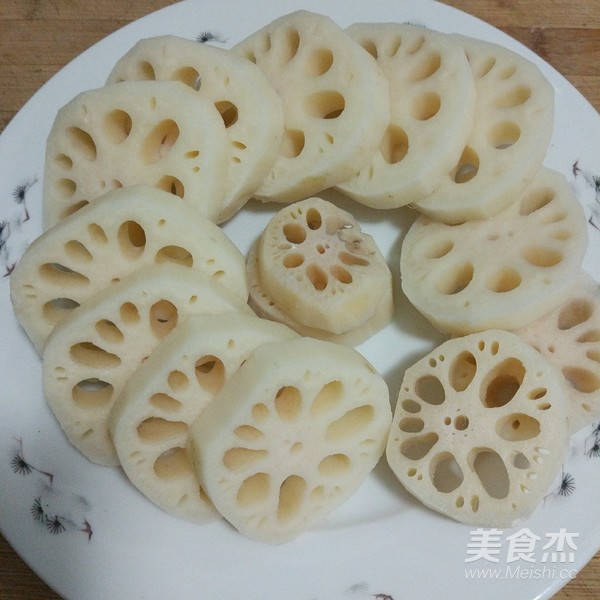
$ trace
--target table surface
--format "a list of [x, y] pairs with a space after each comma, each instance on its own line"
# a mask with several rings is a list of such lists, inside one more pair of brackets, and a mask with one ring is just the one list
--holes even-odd
[[[97, 41], [131, 21], [175, 2], [167, 0], [137, 0], [133, 2], [118, 0], [1, 0], [0, 9], [0, 132], [15, 114], [48, 79], [68, 62]], [[533, 50], [562, 74], [600, 111], [600, 0], [448, 0], [446, 3], [482, 19], [506, 32]], [[51, 590], [24, 563], [5, 540], [0, 535], [0, 599], [5, 600], [56, 600], [60, 597]], [[590, 600], [600, 597], [600, 551], [582, 571], [555, 596], [556, 600]]]

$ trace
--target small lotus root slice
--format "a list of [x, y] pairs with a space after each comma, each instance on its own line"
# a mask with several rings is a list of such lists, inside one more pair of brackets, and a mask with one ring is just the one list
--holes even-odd
[[237, 212], [261, 184], [276, 159], [283, 134], [283, 109], [281, 99], [260, 68], [243, 57], [228, 50], [170, 35], [165, 35], [141, 40], [117, 62], [107, 81], [113, 83], [128, 80], [181, 80], [213, 101], [225, 124], [229, 142], [229, 168], [225, 198], [216, 220], [221, 223]]
[[412, 25], [389, 23], [357, 23], [347, 29], [348, 34], [373, 55], [389, 80], [391, 100], [391, 120], [380, 147], [371, 160], [357, 175], [337, 186], [339, 190], [363, 204], [376, 208], [394, 208], [420, 200], [432, 193], [440, 180], [456, 165], [471, 133], [473, 123], [476, 93], [472, 72], [463, 49], [451, 36]]
[[281, 310], [302, 325], [339, 334], [353, 330], [373, 318], [381, 306], [387, 306], [387, 299], [392, 298], [392, 281], [390, 269], [372, 237], [362, 232], [358, 221], [349, 213], [329, 202], [317, 197], [294, 203], [283, 208], [270, 220], [260, 238], [257, 254], [257, 265], [261, 288]]
[[258, 271], [257, 258], [257, 244], [253, 244], [249, 252], [247, 262], [248, 283], [250, 292], [249, 304], [256, 314], [260, 317], [284, 324], [301, 335], [350, 346], [357, 346], [388, 325], [393, 317], [394, 308], [393, 295], [385, 294], [380, 305], [373, 316], [357, 327], [342, 333], [336, 334], [326, 330], [304, 325], [294, 319], [277, 305], [273, 299], [263, 291]]
[[71, 443], [93, 462], [106, 465], [118, 465], [118, 458], [108, 432], [107, 420], [111, 407], [128, 379], [158, 344], [181, 321], [191, 314], [212, 314], [226, 312], [253, 314], [245, 302], [232, 292], [205, 274], [180, 265], [162, 264], [144, 267], [125, 279], [97, 293], [61, 321], [50, 334], [43, 352], [43, 382], [46, 399]]
[[572, 284], [578, 276], [587, 244], [587, 225], [583, 211], [565, 177], [560, 173], [544, 168], [516, 201], [499, 214], [484, 220], [476, 220], [453, 226], [434, 221], [422, 214], [412, 225], [403, 241], [400, 264], [403, 290], [408, 298], [420, 312], [442, 331], [457, 335], [495, 328], [512, 329], [524, 326], [561, 304], [567, 297]]
[[514, 334], [499, 330], [490, 330], [445, 342], [406, 371], [398, 397], [386, 452], [389, 465], [404, 487], [427, 506], [459, 521], [483, 527], [509, 527], [519, 519], [528, 517], [547, 493], [560, 469], [569, 445], [568, 403], [565, 398], [564, 383], [559, 372], [528, 344]]
[[59, 110], [47, 139], [43, 196], [43, 222], [46, 229], [111, 189], [139, 183], [146, 183], [180, 197], [198, 210], [204, 216], [214, 221], [221, 210], [228, 175], [229, 155], [228, 140], [223, 120], [212, 102], [181, 82], [133, 81], [109, 85], [81, 93]]
[[225, 383], [255, 348], [264, 343], [297, 337], [295, 333], [285, 326], [242, 313], [226, 313], [211, 315], [192, 315], [160, 343], [141, 366], [132, 374], [110, 412], [108, 425], [121, 465], [129, 479], [145, 496], [168, 513], [193, 522], [205, 522], [217, 519], [219, 515], [202, 489], [192, 467], [187, 448], [189, 427], [193, 421], [214, 398]]
[[40, 353], [53, 328], [63, 317], [100, 290], [123, 279], [143, 266], [158, 263], [174, 263], [204, 272], [245, 300], [248, 296], [244, 259], [237, 248], [218, 226], [204, 217], [195, 209], [169, 193], [144, 184], [138, 184], [110, 191], [47, 230], [29, 246], [11, 275], [11, 297], [15, 314]]
[[299, 338], [260, 345], [225, 384], [219, 393], [192, 425], [190, 439], [191, 453], [202, 485], [220, 513], [243, 534], [263, 542], [278, 543], [288, 541], [316, 525], [354, 493], [377, 463], [385, 447], [391, 419], [388, 390], [385, 381], [361, 355], [351, 348], [315, 339]]
[[295, 202], [348, 179], [369, 162], [379, 145], [390, 119], [389, 83], [373, 57], [327, 16], [300, 10], [277, 19], [236, 45], [233, 50], [257, 64], [265, 73], [282, 98], [284, 115], [284, 136], [279, 155], [266, 179], [253, 196], [264, 201]]
[[566, 301], [549, 313], [525, 327], [514, 331], [548, 359], [563, 375], [566, 381], [571, 402], [570, 419], [572, 433], [576, 432], [600, 417], [600, 284], [582, 270]]
[[477, 96], [473, 129], [458, 162], [442, 179], [433, 193], [413, 206], [435, 219], [457, 224], [470, 219], [484, 218], [496, 214], [511, 203], [533, 178], [542, 165], [552, 135], [554, 123], [554, 90], [539, 68], [527, 59], [498, 45], [454, 34], [451, 39], [464, 47], [475, 78]]

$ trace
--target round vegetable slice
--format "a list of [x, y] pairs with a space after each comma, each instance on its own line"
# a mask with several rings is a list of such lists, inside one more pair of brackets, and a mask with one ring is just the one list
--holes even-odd
[[582, 271], [564, 303], [539, 319], [514, 332], [529, 343], [549, 360], [564, 375], [571, 402], [570, 419], [572, 433], [576, 432], [593, 421], [600, 418], [600, 284], [584, 271]]
[[218, 393], [224, 384], [247, 358], [252, 350], [264, 343], [296, 337], [295, 333], [287, 327], [246, 314], [229, 313], [223, 314], [191, 316], [160, 343], [141, 366], [132, 374], [110, 411], [108, 426], [120, 463], [129, 479], [145, 496], [167, 512], [190, 521], [203, 523], [220, 517], [202, 489], [192, 467], [187, 448], [189, 426]]
[[302, 325], [341, 334], [355, 329], [374, 317], [383, 305], [387, 307], [392, 296], [392, 281], [390, 269], [372, 237], [362, 232], [359, 223], [351, 214], [320, 198], [310, 198], [283, 208], [270, 220], [260, 238], [257, 254], [257, 265], [261, 288], [283, 312]]
[[561, 304], [566, 298], [580, 270], [587, 243], [587, 225], [583, 211], [564, 176], [549, 169], [542, 169], [521, 196], [501, 213], [487, 219], [470, 221], [457, 225], [448, 225], [421, 215], [411, 226], [403, 242], [400, 263], [403, 290], [408, 298], [422, 314], [441, 330], [458, 335], [494, 328], [512, 329], [524, 326]]
[[496, 44], [454, 34], [451, 38], [465, 49], [475, 79], [477, 95], [473, 128], [458, 162], [441, 180], [432, 195], [414, 203], [414, 207], [435, 219], [451, 223], [458, 223], [471, 219], [485, 218], [498, 213], [518, 196], [542, 166], [552, 134], [554, 122], [554, 90], [537, 66], [524, 57]]
[[447, 341], [407, 370], [399, 393], [386, 452], [389, 465], [406, 489], [429, 507], [459, 521], [483, 527], [510, 527], [515, 521], [531, 514], [549, 490], [565, 458], [569, 445], [568, 403], [565, 398], [564, 383], [558, 371], [527, 343], [514, 334], [498, 329]]
[[388, 389], [384, 380], [364, 358], [353, 349], [323, 341], [301, 337], [262, 345], [254, 351], [192, 425], [190, 437], [191, 452], [201, 482], [219, 512], [243, 534], [261, 541], [279, 543], [292, 539], [321, 521], [353, 493], [377, 463], [385, 446], [391, 418]]
[[129, 277], [94, 295], [60, 322], [49, 336], [43, 352], [43, 382], [46, 399], [72, 444], [93, 462], [106, 465], [118, 465], [118, 458], [108, 432], [107, 420], [110, 409], [128, 379], [164, 337], [181, 321], [191, 314], [210, 314], [226, 312], [253, 314], [245, 302], [238, 296], [203, 273], [178, 265], [151, 265], [137, 271]]
[[228, 139], [222, 119], [212, 102], [181, 82], [134, 81], [109, 85], [80, 93], [58, 111], [47, 140], [43, 192], [43, 222], [46, 229], [94, 200], [108, 190], [138, 183], [146, 183], [180, 197], [198, 210], [204, 216], [214, 221], [221, 209], [227, 182], [229, 159]]
[[262, 182], [276, 159], [283, 132], [283, 107], [279, 96], [260, 68], [243, 57], [228, 50], [170, 35], [165, 35], [141, 40], [117, 62], [108, 79], [108, 83], [132, 80], [179, 80], [196, 89], [212, 101], [223, 118], [229, 142], [228, 147], [230, 155], [226, 194], [215, 221], [224, 222], [240, 209]]
[[163, 263], [183, 265], [204, 272], [245, 300], [248, 296], [244, 259], [237, 248], [218, 226], [204, 217], [195, 209], [171, 194], [148, 185], [138, 184], [111, 191], [59, 222], [36, 239], [27, 249], [11, 275], [11, 298], [15, 314], [40, 353], [53, 328], [65, 315], [99, 291], [146, 265]]
[[284, 115], [284, 136], [279, 155], [266, 179], [253, 196], [265, 201], [294, 202], [346, 180], [368, 163], [378, 146], [388, 124], [390, 115], [388, 81], [373, 57], [328, 17], [307, 11], [297, 11], [275, 20], [236, 45], [233, 50], [257, 64], [265, 73], [282, 99]]
[[390, 85], [391, 107], [391, 119], [379, 149], [368, 164], [357, 175], [337, 186], [338, 190], [363, 204], [376, 208], [394, 208], [420, 200], [432, 193], [439, 182], [457, 163], [471, 133], [475, 111], [475, 87], [472, 72], [463, 49], [451, 36], [413, 25], [390, 23], [357, 23], [347, 29], [348, 34], [373, 55], [387, 77]]

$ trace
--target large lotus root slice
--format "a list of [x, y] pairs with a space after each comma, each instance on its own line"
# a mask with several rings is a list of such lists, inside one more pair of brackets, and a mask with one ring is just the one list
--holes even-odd
[[453, 35], [452, 40], [464, 47], [475, 77], [477, 96], [473, 129], [457, 164], [442, 179], [434, 192], [426, 198], [415, 203], [414, 207], [436, 219], [451, 223], [458, 223], [469, 219], [484, 218], [498, 213], [515, 199], [532, 179], [542, 165], [552, 134], [554, 122], [554, 90], [537, 66], [525, 58], [496, 44], [473, 39], [465, 36]]
[[48, 228], [111, 189], [138, 183], [146, 183], [180, 197], [200, 211], [202, 215], [214, 221], [220, 212], [225, 193], [229, 162], [229, 147], [224, 123], [213, 102], [181, 82], [135, 81], [109, 85], [81, 93], [59, 110], [47, 139], [43, 196], [43, 227]]
[[202, 489], [192, 467], [187, 448], [189, 426], [218, 393], [224, 384], [247, 358], [253, 349], [264, 343], [297, 337], [293, 331], [282, 325], [244, 314], [228, 313], [227, 314], [190, 316], [182, 326], [177, 328], [159, 344], [144, 363], [132, 374], [112, 408], [109, 417], [109, 430], [121, 464], [130, 481], [148, 498], [168, 513], [195, 522], [206, 522], [220, 517]]
[[539, 319], [525, 327], [514, 331], [518, 335], [527, 341], [548, 359], [563, 375], [567, 383], [571, 402], [570, 419], [572, 432], [576, 432], [593, 421], [600, 418], [600, 284], [589, 275], [582, 271], [564, 303]]
[[440, 180], [456, 165], [471, 133], [475, 110], [475, 87], [472, 72], [463, 49], [452, 37], [416, 26], [390, 23], [357, 23], [348, 28], [347, 32], [374, 56], [389, 80], [391, 100], [391, 120], [378, 152], [373, 157], [369, 165], [365, 167], [354, 177], [338, 186], [339, 190], [364, 204], [377, 208], [394, 208], [420, 200], [432, 193]]
[[354, 493], [377, 463], [384, 449], [391, 419], [388, 390], [385, 381], [359, 353], [347, 347], [309, 338], [299, 338], [262, 345], [254, 351], [192, 425], [190, 443], [194, 463], [203, 486], [219, 512], [243, 534], [261, 541], [279, 543], [292, 539], [317, 524]]
[[34, 241], [23, 255], [11, 276], [11, 297], [15, 314], [40, 353], [53, 327], [66, 315], [97, 292], [146, 265], [158, 263], [174, 263], [204, 272], [245, 300], [248, 296], [244, 259], [237, 248], [218, 226], [201, 215], [198, 211], [171, 194], [147, 185], [139, 184], [108, 192], [94, 202], [60, 221]]
[[336, 334], [342, 334], [355, 329], [374, 317], [382, 306], [388, 306], [392, 295], [392, 281], [390, 269], [372, 237], [362, 232], [359, 223], [351, 214], [320, 198], [310, 198], [282, 208], [268, 223], [260, 238], [257, 253], [257, 266], [261, 289], [284, 312], [301, 325], [323, 330]]
[[261, 184], [278, 155], [283, 133], [283, 109], [281, 99], [260, 68], [237, 54], [224, 49], [173, 36], [161, 36], [141, 40], [117, 62], [107, 81], [113, 83], [128, 80], [181, 80], [213, 101], [225, 124], [229, 142], [229, 168], [225, 198], [216, 220], [221, 223], [237, 212]]
[[254, 195], [263, 201], [293, 202], [309, 196], [349, 178], [369, 162], [379, 145], [390, 119], [389, 85], [385, 76], [371, 55], [328, 17], [306, 11], [298, 11], [277, 19], [239, 43], [233, 50], [255, 63], [262, 69], [282, 98], [285, 130], [280, 154], [266, 179]]
[[509, 527], [516, 521], [531, 514], [549, 490], [560, 469], [569, 445], [568, 403], [561, 374], [526, 342], [510, 332], [492, 330], [447, 341], [407, 370], [399, 393], [386, 452], [389, 465], [405, 488], [429, 507], [462, 522], [485, 527]]
[[60, 322], [49, 336], [43, 354], [43, 382], [46, 399], [71, 443], [93, 462], [108, 465], [118, 465], [118, 459], [108, 431], [107, 420], [111, 407], [128, 379], [159, 343], [181, 321], [193, 314], [212, 314], [226, 312], [253, 314], [245, 302], [238, 296], [203, 273], [178, 265], [163, 265], [146, 266], [122, 281], [94, 295]]
[[567, 298], [572, 284], [578, 276], [587, 244], [586, 220], [582, 209], [564, 176], [556, 171], [542, 169], [520, 198], [499, 214], [484, 220], [476, 220], [453, 226], [434, 221], [423, 214], [413, 223], [403, 242], [400, 264], [403, 290], [417, 309], [441, 330], [458, 335], [494, 328], [512, 329], [524, 326], [561, 304]]

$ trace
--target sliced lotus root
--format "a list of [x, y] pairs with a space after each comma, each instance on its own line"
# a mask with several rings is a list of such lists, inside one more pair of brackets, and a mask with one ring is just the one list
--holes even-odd
[[340, 334], [354, 330], [374, 317], [381, 307], [389, 306], [392, 296], [392, 281], [390, 269], [372, 237], [362, 232], [359, 223], [351, 214], [320, 198], [310, 198], [282, 208], [270, 221], [261, 235], [257, 252], [257, 265], [260, 288], [290, 318], [304, 326]]
[[143, 364], [132, 374], [112, 408], [109, 417], [109, 430], [121, 464], [130, 481], [148, 498], [168, 513], [195, 522], [206, 522], [220, 517], [200, 485], [188, 455], [187, 444], [189, 426], [215, 396], [224, 384], [247, 358], [252, 350], [261, 344], [296, 337], [295, 333], [287, 327], [246, 314], [228, 313], [224, 314], [191, 316], [160, 343]]
[[146, 183], [180, 197], [193, 206], [204, 216], [214, 221], [220, 212], [226, 188], [229, 160], [229, 144], [223, 120], [212, 102], [181, 82], [135, 81], [109, 85], [81, 93], [59, 110], [47, 139], [43, 195], [43, 222], [46, 229], [111, 189], [139, 183]]
[[406, 489], [429, 507], [459, 521], [485, 527], [507, 527], [532, 513], [548, 491], [560, 469], [569, 445], [568, 402], [560, 373], [536, 351], [516, 335], [500, 330], [490, 330], [445, 342], [406, 371], [399, 394], [386, 452], [389, 465]]
[[351, 348], [319, 340], [299, 338], [265, 344], [257, 348], [225, 384], [219, 393], [192, 425], [190, 437], [191, 452], [201, 483], [219, 512], [242, 533], [254, 539], [274, 543], [285, 542], [312, 528], [354, 493], [377, 463], [385, 447], [391, 418], [388, 389], [384, 380], [360, 354]]
[[263, 181], [276, 159], [283, 134], [283, 107], [279, 96], [260, 68], [246, 59], [231, 51], [178, 37], [166, 35], [141, 40], [117, 62], [107, 81], [113, 83], [128, 80], [181, 80], [213, 101], [225, 124], [229, 142], [229, 168], [225, 198], [216, 220], [220, 222], [225, 221], [241, 208]]
[[464, 47], [475, 78], [477, 96], [473, 129], [458, 162], [442, 179], [433, 193], [424, 199], [414, 203], [414, 207], [435, 219], [457, 224], [470, 219], [484, 218], [498, 213], [515, 199], [533, 178], [543, 163], [553, 130], [554, 120], [554, 90], [537, 66], [525, 58], [499, 45], [454, 34], [452, 40]]
[[151, 265], [137, 271], [129, 277], [100, 292], [81, 305], [56, 326], [49, 337], [43, 352], [43, 382], [46, 399], [72, 444], [93, 462], [106, 465], [118, 465], [118, 459], [107, 429], [107, 420], [110, 409], [128, 379], [164, 337], [176, 326], [177, 322], [193, 314], [210, 314], [226, 312], [254, 313], [238, 296], [203, 273], [178, 265]]
[[258, 316], [286, 325], [301, 335], [350, 346], [357, 346], [388, 325], [393, 316], [394, 308], [393, 296], [389, 294], [384, 295], [381, 305], [376, 309], [375, 314], [361, 325], [344, 333], [336, 334], [323, 329], [319, 329], [301, 324], [284, 311], [263, 291], [258, 273], [257, 256], [257, 244], [254, 244], [249, 252], [247, 262], [248, 285], [250, 290], [249, 305]]
[[147, 185], [139, 184], [111, 191], [59, 222], [36, 239], [25, 252], [11, 275], [11, 297], [15, 314], [40, 353], [53, 328], [63, 317], [100, 290], [123, 279], [142, 266], [157, 263], [174, 263], [204, 272], [230, 289], [245, 301], [248, 297], [244, 258], [237, 248], [218, 226], [201, 215], [198, 211], [171, 194]]
[[572, 433], [576, 432], [593, 421], [600, 418], [600, 284], [583, 270], [573, 286], [566, 301], [549, 313], [525, 327], [514, 331], [548, 359], [564, 376], [571, 401], [570, 418]]
[[580, 270], [587, 243], [586, 218], [564, 175], [549, 169], [542, 169], [520, 198], [499, 214], [486, 220], [476, 220], [453, 226], [434, 221], [422, 214], [411, 226], [403, 242], [400, 263], [403, 290], [408, 298], [423, 315], [442, 331], [457, 335], [494, 328], [512, 329], [524, 326], [561, 304], [568, 296], [570, 289]]
[[357, 23], [347, 29], [348, 34], [373, 55], [389, 80], [391, 100], [391, 120], [379, 149], [368, 164], [357, 175], [337, 186], [339, 190], [363, 204], [382, 209], [399, 207], [422, 199], [432, 193], [440, 180], [456, 165], [471, 133], [473, 123], [476, 93], [472, 72], [463, 49], [451, 36], [413, 25], [390, 23]]
[[307, 11], [297, 11], [277, 19], [236, 45], [233, 50], [257, 64], [265, 73], [282, 98], [285, 130], [280, 153], [271, 171], [254, 196], [265, 201], [293, 202], [307, 197], [333, 185], [346, 180], [368, 163], [378, 147], [390, 119], [389, 86], [385, 76], [371, 55], [328, 17]]

